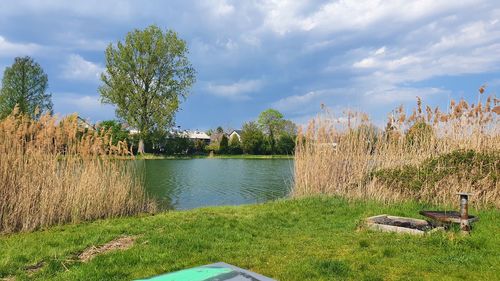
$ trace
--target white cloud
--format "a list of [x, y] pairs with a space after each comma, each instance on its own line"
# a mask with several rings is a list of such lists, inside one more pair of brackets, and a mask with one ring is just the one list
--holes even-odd
[[253, 93], [261, 89], [263, 82], [260, 80], [241, 80], [235, 83], [225, 84], [220, 84], [208, 83], [207, 87], [207, 91], [217, 96], [235, 100], [247, 100], [251, 97], [247, 94]]
[[33, 43], [17, 43], [8, 41], [7, 39], [1, 36], [0, 37], [0, 57], [9, 57], [18, 56], [31, 55], [35, 53], [37, 51], [41, 49], [41, 46], [38, 45]]
[[389, 85], [372, 88], [368, 85], [361, 85], [357, 87], [345, 88], [324, 89], [308, 92], [302, 95], [295, 95], [283, 98], [271, 104], [273, 108], [294, 116], [294, 120], [303, 124], [307, 118], [313, 117], [319, 113], [323, 107], [329, 109], [330, 113], [336, 116], [341, 116], [346, 109], [357, 111], [368, 111], [371, 109], [383, 107], [388, 111], [401, 104], [413, 104], [416, 100], [417, 95], [425, 101], [438, 96], [449, 95], [450, 91], [444, 89], [431, 87], [423, 88], [400, 87]]
[[319, 99], [325, 96], [326, 91], [312, 91], [302, 95], [294, 95], [283, 98], [273, 103], [272, 107], [285, 112], [296, 111], [302, 108], [307, 105], [311, 104], [313, 102], [317, 103], [316, 108], [319, 108]]
[[63, 44], [66, 48], [76, 50], [94, 51], [103, 52], [106, 48], [113, 40], [109, 39], [107, 40], [101, 39], [97, 39], [92, 37], [88, 38], [87, 35], [81, 32], [76, 32], [73, 30], [64, 31], [60, 32], [55, 35], [55, 39], [59, 44]]
[[370, 90], [366, 91], [363, 95], [363, 100], [368, 103], [373, 103], [373, 105], [394, 104], [399, 104], [408, 102], [412, 102], [416, 101], [417, 96], [424, 100], [431, 97], [431, 96], [449, 94], [450, 92], [446, 90], [438, 88], [418, 88], [400, 87], [391, 88]]
[[[489, 79], [500, 70], [500, 7], [495, 0], [438, 1], [432, 0], [411, 1], [403, 0], [367, 0], [351, 1], [315, 0], [307, 1], [285, 0], [234, 1], [229, 0], [199, 1], [171, 1], [167, 4], [150, 0], [146, 3], [121, 0], [111, 0], [99, 5], [98, 0], [71, 2], [56, 0], [47, 3], [20, 0], [2, 6], [0, 13], [0, 25], [11, 25], [9, 35], [16, 27], [14, 23], [22, 16], [35, 15], [28, 26], [40, 23], [39, 30], [47, 32], [40, 44], [51, 44], [51, 50], [58, 50], [57, 56], [64, 58], [72, 53], [100, 55], [108, 42], [116, 42], [134, 27], [142, 28], [154, 22], [163, 28], [173, 28], [189, 43], [190, 57], [198, 72], [199, 80], [215, 82], [202, 84], [203, 90], [215, 96], [235, 100], [248, 100], [264, 86], [261, 80], [238, 80], [242, 77], [274, 77], [265, 81], [266, 85], [288, 95], [273, 103], [273, 95], [261, 96], [262, 102], [270, 104], [292, 116], [312, 116], [319, 111], [320, 104], [346, 106], [387, 107], [393, 103], [414, 102], [416, 95], [433, 99], [449, 92], [443, 86], [462, 75], [488, 73]], [[88, 61], [77, 55], [72, 55], [64, 67], [67, 79], [96, 81], [103, 64]], [[22, 44], [9, 37], [11, 45], [7, 48], [0, 43], [0, 57], [5, 53], [1, 50], [21, 50], [25, 47], [41, 47], [35, 44]], [[61, 21], [66, 28], [55, 29]], [[445, 83], [439, 78], [443, 76], [450, 76]], [[45, 59], [55, 55], [43, 52]], [[221, 107], [215, 100], [210, 106]], [[3, 60], [0, 65], [11, 63]]]
[[101, 0], [71, 1], [59, 0], [43, 1], [20, 0], [16, 1], [4, 1], [0, 10], [0, 15], [6, 15], [19, 14], [23, 15], [30, 14], [40, 14], [54, 12], [58, 12], [65, 15], [69, 14], [74, 15], [89, 17], [95, 16], [111, 18], [117, 20], [123, 20], [132, 16], [138, 9], [134, 9], [133, 4], [125, 1], [117, 0], [99, 1]]
[[61, 76], [66, 79], [73, 80], [97, 82], [100, 76], [104, 69], [101, 65], [86, 60], [79, 55], [73, 54], [68, 57], [67, 61], [62, 67], [62, 71]]
[[114, 106], [107, 104], [101, 104], [99, 95], [82, 95], [74, 93], [54, 93], [53, 96], [54, 107], [54, 111], [63, 115], [71, 114], [77, 112], [83, 119], [92, 118], [94, 122], [99, 120], [112, 119], [114, 118]]
[[385, 46], [378, 49], [374, 52], [374, 55], [383, 55], [386, 51], [386, 47]]
[[368, 51], [365, 57], [353, 62], [352, 68], [370, 70], [361, 80], [381, 80], [385, 83], [399, 83], [421, 81], [434, 77], [445, 75], [456, 75], [496, 71], [500, 68], [500, 54], [497, 50], [500, 46], [500, 23], [495, 18], [499, 13], [494, 11], [490, 14], [485, 14], [482, 19], [462, 23], [453, 21], [450, 25], [446, 25], [449, 19], [438, 20], [413, 31], [407, 38], [389, 48], [384, 47], [383, 51]]
[[216, 41], [216, 45], [227, 50], [228, 51], [233, 51], [237, 49], [239, 44], [230, 38], [229, 38], [224, 40], [222, 39], [217, 39]]
[[309, 11], [307, 1], [281, 0], [269, 1], [262, 5], [262, 9], [265, 13], [266, 18], [265, 23], [267, 27], [280, 34], [296, 31], [310, 31], [333, 32], [359, 30], [370, 28], [374, 25], [385, 23], [392, 23], [392, 26], [384, 24], [384, 29], [397, 29], [399, 24], [417, 21], [422, 19], [460, 9], [473, 5], [477, 5], [477, 1], [468, 0], [460, 1], [441, 1], [427, 0], [413, 1], [399, 0], [395, 1], [371, 0], [345, 1], [331, 1], [310, 12]]
[[234, 6], [228, 3], [224, 0], [217, 0], [215, 1], [205, 2], [201, 2], [202, 7], [209, 10], [214, 16], [226, 16], [231, 14], [234, 12], [235, 8]]

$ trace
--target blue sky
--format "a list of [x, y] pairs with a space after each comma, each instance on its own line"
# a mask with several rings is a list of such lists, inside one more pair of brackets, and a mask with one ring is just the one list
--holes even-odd
[[98, 74], [103, 70], [105, 46], [124, 38], [127, 32], [153, 24], [177, 31], [188, 43], [190, 50], [189, 57], [197, 71], [197, 82], [177, 116], [177, 123], [185, 128], [204, 129], [220, 126], [238, 129], [243, 122], [255, 119], [259, 112], [270, 107], [278, 109], [288, 118], [302, 124], [319, 112], [322, 103], [338, 114], [347, 109], [368, 112], [376, 124], [383, 124], [388, 112], [400, 104], [411, 106], [419, 95], [427, 104], [444, 106], [450, 98], [476, 99], [478, 86], [487, 83], [489, 93], [496, 93], [500, 87], [500, 2], [483, 0], [439, 1], [432, 0], [370, 1], [233, 1], [225, 0], [203, 1], [130, 1], [119, 0], [53, 1], [0, 1], [0, 77], [16, 56], [31, 55], [47, 72], [56, 112], [63, 114], [77, 112], [95, 122], [114, 118], [113, 106], [100, 104], [97, 89], [100, 83]]

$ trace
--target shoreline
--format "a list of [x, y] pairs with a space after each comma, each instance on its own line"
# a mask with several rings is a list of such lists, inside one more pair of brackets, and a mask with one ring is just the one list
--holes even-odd
[[157, 155], [151, 154], [145, 154], [147, 155], [129, 156], [117, 156], [112, 158], [123, 160], [178, 160], [201, 159], [294, 159], [294, 155], [252, 155], [248, 154], [234, 155], [216, 155], [212, 156], [208, 155], [200, 155], [178, 156]]

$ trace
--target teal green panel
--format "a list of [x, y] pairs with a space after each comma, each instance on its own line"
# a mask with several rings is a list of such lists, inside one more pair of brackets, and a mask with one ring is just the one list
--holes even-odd
[[150, 278], [146, 279], [136, 280], [139, 281], [173, 281], [202, 281], [232, 272], [234, 271], [229, 268], [223, 268], [198, 267], [179, 271]]

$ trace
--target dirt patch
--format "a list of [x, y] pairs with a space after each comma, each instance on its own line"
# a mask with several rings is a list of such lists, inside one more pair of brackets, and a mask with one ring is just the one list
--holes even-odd
[[87, 262], [94, 258], [95, 256], [116, 250], [124, 250], [128, 249], [132, 247], [135, 241], [136, 237], [130, 236], [124, 236], [126, 237], [121, 237], [113, 240], [103, 245], [97, 247], [93, 246], [88, 248], [78, 255], [79, 261], [83, 262]]

